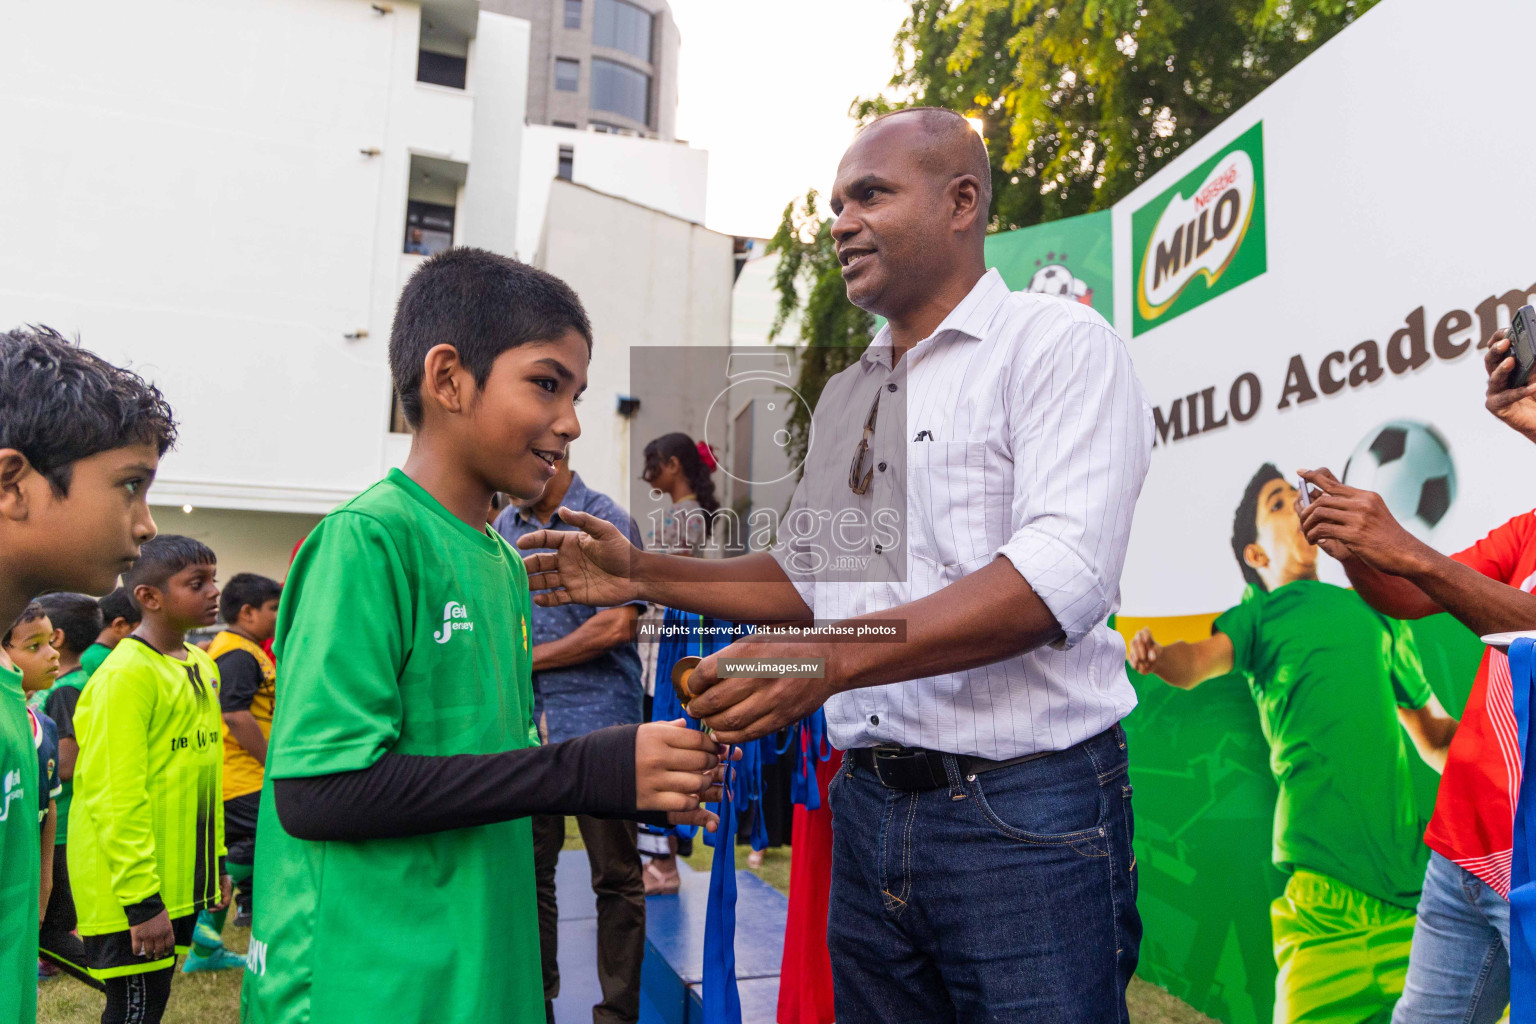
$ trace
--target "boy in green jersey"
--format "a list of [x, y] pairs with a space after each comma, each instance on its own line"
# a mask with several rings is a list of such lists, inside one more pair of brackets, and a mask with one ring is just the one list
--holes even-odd
[[137, 628], [141, 620], [141, 612], [126, 589], [120, 586], [99, 600], [98, 604], [102, 617], [102, 627], [94, 640], [81, 655], [81, 665], [87, 681], [118, 643]]
[[85, 970], [85, 949], [75, 931], [77, 920], [69, 880], [67, 860], [68, 821], [72, 798], [72, 780], [79, 749], [74, 728], [74, 715], [87, 675], [80, 663], [81, 654], [90, 647], [102, 629], [102, 613], [96, 600], [82, 593], [55, 593], [38, 599], [54, 628], [54, 644], [60, 657], [58, 678], [46, 695], [43, 711], [55, 724], [58, 734], [58, 771], [62, 789], [57, 801], [56, 826], [53, 849], [43, 853], [52, 862], [52, 883], [40, 939], [40, 957], [54, 968], [61, 969], [95, 987], [101, 987]]
[[70, 874], [89, 971], [106, 984], [107, 1002], [102, 1024], [159, 1022], [168, 999], [176, 954], [188, 951], [198, 911], [228, 905], [232, 884], [223, 869], [224, 847], [221, 795], [222, 752], [217, 667], [204, 651], [185, 641], [186, 632], [217, 620], [218, 593], [214, 552], [195, 539], [168, 534], [150, 541], [124, 579], [144, 613], [139, 627], [113, 650], [81, 696], [74, 718], [80, 753], [74, 776], [73, 837], [68, 850]]
[[547, 813], [649, 818], [658, 822], [715, 824], [698, 803], [718, 790], [719, 752], [712, 740], [675, 722], [602, 729], [569, 742], [540, 747], [533, 712], [527, 578], [519, 555], [486, 523], [493, 493], [531, 502], [555, 474], [555, 461], [580, 431], [573, 402], [585, 386], [591, 350], [591, 326], [575, 294], [557, 278], [505, 257], [474, 248], [454, 248], [424, 261], [401, 293], [389, 356], [398, 401], [415, 434], [406, 464], [324, 519], [302, 544], [285, 584], [275, 636], [284, 685], [270, 734], [256, 845], [254, 920], [242, 1001], [244, 1024], [543, 1024], [545, 1016], [529, 815]]
[[[33, 722], [32, 733], [39, 760], [38, 810], [41, 833], [40, 853], [51, 851], [56, 815], [56, 800], [61, 791], [57, 774], [57, 730], [39, 709], [40, 702], [35, 699], [50, 688], [58, 674], [59, 654], [52, 644], [54, 629], [43, 607], [35, 601], [28, 605], [0, 638], [0, 647], [21, 675], [21, 686]], [[52, 856], [44, 856], [40, 862], [39, 923], [42, 919], [51, 892], [52, 876]]]
[[1248, 585], [1242, 602], [1216, 619], [1210, 639], [1159, 646], [1146, 629], [1133, 638], [1128, 654], [1132, 667], [1184, 689], [1236, 672], [1246, 679], [1259, 711], [1279, 792], [1274, 821], [1274, 864], [1291, 878], [1270, 912], [1278, 973], [1275, 1022], [1385, 1022], [1403, 988], [1426, 855], [1420, 840], [1425, 824], [1416, 807], [1404, 731], [1427, 764], [1441, 771], [1455, 725], [1429, 689], [1408, 627], [1373, 611], [1354, 592], [1317, 580], [1317, 550], [1301, 533], [1294, 488], [1268, 463], [1252, 479], [1235, 514], [1232, 547]]
[[[0, 333], [0, 622], [12, 622], [35, 594], [58, 589], [100, 594], [110, 589], [156, 530], [145, 499], [160, 458], [176, 439], [172, 413], [159, 392], [136, 375], [113, 366], [47, 328], [24, 328]], [[22, 694], [20, 672], [0, 665], [0, 1024], [34, 1024], [36, 1017], [37, 909], [40, 892], [40, 830], [34, 810], [38, 800], [39, 775], [36, 750]]]

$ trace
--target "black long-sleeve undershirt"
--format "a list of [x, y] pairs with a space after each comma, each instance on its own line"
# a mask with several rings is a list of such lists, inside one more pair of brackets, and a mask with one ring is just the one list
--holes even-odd
[[435, 756], [386, 753], [368, 769], [310, 777], [276, 779], [273, 799], [282, 828], [296, 838], [315, 841], [349, 841], [404, 837], [489, 824], [537, 814], [580, 814], [666, 824], [665, 812], [641, 813], [635, 807], [635, 744], [638, 725], [609, 727], [566, 742], [496, 754]]

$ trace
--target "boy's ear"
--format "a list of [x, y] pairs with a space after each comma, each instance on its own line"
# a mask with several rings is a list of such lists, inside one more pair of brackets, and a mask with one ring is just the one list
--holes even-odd
[[455, 347], [447, 343], [434, 346], [425, 356], [421, 389], [424, 404], [429, 400], [452, 414], [462, 413], [467, 408], [470, 397], [469, 385], [472, 380]]
[[14, 448], [0, 449], [0, 517], [17, 522], [24, 521], [28, 515], [28, 501], [25, 483], [36, 471], [25, 455]]
[[1243, 551], [1244, 562], [1251, 568], [1257, 570], [1267, 568], [1271, 562], [1267, 553], [1262, 547], [1255, 543], [1247, 544]]
[[138, 584], [133, 591], [133, 596], [140, 608], [146, 611], [160, 611], [162, 596], [160, 589], [147, 584]]

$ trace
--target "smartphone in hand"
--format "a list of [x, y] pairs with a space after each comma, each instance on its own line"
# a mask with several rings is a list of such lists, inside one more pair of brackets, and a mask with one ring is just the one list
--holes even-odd
[[1298, 475], [1296, 483], [1299, 496], [1300, 505], [1303, 510], [1311, 504], [1311, 499], [1309, 490], [1309, 486], [1306, 480]]
[[1516, 359], [1516, 365], [1508, 380], [1508, 388], [1519, 388], [1527, 385], [1536, 366], [1536, 306], [1528, 304], [1519, 308], [1513, 315], [1509, 333], [1510, 341], [1510, 353]]

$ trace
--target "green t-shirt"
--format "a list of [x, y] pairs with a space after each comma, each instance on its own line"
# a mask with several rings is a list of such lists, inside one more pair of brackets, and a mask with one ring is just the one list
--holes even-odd
[[37, 811], [39, 764], [19, 672], [0, 665], [0, 1024], [36, 1024], [36, 976], [41, 840]]
[[1421, 708], [1431, 696], [1409, 629], [1369, 608], [1355, 592], [1317, 581], [1303, 579], [1266, 593], [1250, 587], [1242, 603], [1219, 616], [1213, 628], [1233, 641], [1235, 671], [1245, 674], [1270, 748], [1270, 765], [1279, 788], [1274, 821], [1273, 862], [1283, 871], [1305, 868], [1325, 874], [1389, 903], [1412, 909], [1421, 889], [1427, 853], [1421, 839], [1426, 822], [1417, 809], [1409, 759], [1416, 756], [1397, 717], [1396, 707]]
[[[42, 711], [54, 721], [61, 742], [65, 739], [75, 740], [74, 715], [81, 692], [88, 678], [88, 673], [81, 668], [58, 678], [52, 687], [47, 691]], [[57, 824], [55, 845], [67, 845], [69, 812], [72, 800], [73, 779], [61, 781], [61, 794], [56, 798]]]
[[133, 635], [119, 643], [85, 688], [75, 709], [74, 730], [80, 749], [73, 778], [72, 839], [67, 848], [70, 883], [82, 936], [126, 932], [130, 926], [123, 910], [158, 893], [172, 919], [208, 908], [220, 899], [219, 862], [225, 853], [221, 790], [223, 755], [217, 667], [203, 651], [189, 643], [172, 658]]
[[273, 805], [273, 781], [365, 769], [387, 752], [420, 755], [492, 754], [536, 746], [528, 637], [530, 602], [522, 559], [495, 531], [467, 526], [399, 470], [326, 517], [306, 540], [291, 567], [279, 615], [276, 646], [284, 677], [284, 699], [276, 708], [262, 793], [255, 868], [257, 913], [242, 998], [244, 1024], [337, 1024], [341, 1022], [543, 1024], [544, 1012], [530, 822], [516, 821], [397, 839], [337, 842], [299, 841], [282, 830]]
[[81, 666], [87, 679], [91, 677], [111, 653], [113, 649], [97, 642], [93, 642], [81, 655]]

